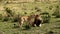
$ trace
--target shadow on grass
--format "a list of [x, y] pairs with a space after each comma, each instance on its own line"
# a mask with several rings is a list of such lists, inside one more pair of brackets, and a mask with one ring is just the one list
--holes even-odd
[[44, 34], [54, 34], [54, 32], [52, 31], [50, 31], [46, 33]]
[[26, 26], [28, 25], [24, 26], [22, 27], [24, 27], [23, 30], [27, 30], [31, 29], [31, 26]]
[[60, 20], [59, 20], [55, 22], [60, 22]]
[[27, 26], [26, 24], [26, 26], [22, 26], [21, 28], [15, 24], [14, 25], [13, 29], [14, 28], [18, 28], [23, 30], [27, 30], [31, 29], [31, 26]]
[[19, 28], [19, 26], [14, 26], [14, 28]]
[[14, 25], [13, 28], [18, 28], [20, 27], [15, 24], [12, 25]]
[[60, 26], [55, 26], [57, 27], [53, 27], [56, 29], [60, 29]]

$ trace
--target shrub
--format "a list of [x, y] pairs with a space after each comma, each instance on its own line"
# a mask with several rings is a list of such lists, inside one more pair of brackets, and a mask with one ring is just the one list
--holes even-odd
[[4, 16], [3, 18], [2, 16], [2, 20], [3, 22], [6, 21], [12, 22], [13, 21], [13, 17]]
[[5, 11], [8, 16], [4, 17], [3, 16], [3, 21], [9, 21], [7, 20], [16, 22], [17, 21], [17, 17], [13, 15], [15, 15], [15, 10], [13, 13], [12, 10], [10, 8], [6, 7], [4, 7], [5, 9]]
[[37, 7], [35, 7], [36, 12], [41, 12], [41, 9]]
[[24, 12], [24, 14], [27, 14], [27, 12]]
[[42, 13], [43, 17], [42, 15], [43, 21], [45, 23], [49, 23], [50, 19], [51, 16], [50, 16], [48, 12], [44, 12]]
[[9, 17], [13, 16], [13, 14], [11, 9], [7, 7], [4, 7], [7, 14], [8, 16], [9, 14]]
[[9, 17], [3, 17], [2, 21], [8, 21]]
[[53, 6], [49, 6], [49, 10], [52, 10]]
[[59, 6], [56, 6], [56, 8], [53, 14], [52, 15], [57, 17], [55, 18], [59, 18], [60, 16]]
[[13, 18], [13, 22], [18, 22], [18, 21], [20, 14], [16, 15], [14, 15]]
[[18, 22], [18, 17], [15, 17], [13, 20], [13, 22]]
[[13, 17], [9, 17], [8, 20], [10, 22], [12, 22], [13, 21]]

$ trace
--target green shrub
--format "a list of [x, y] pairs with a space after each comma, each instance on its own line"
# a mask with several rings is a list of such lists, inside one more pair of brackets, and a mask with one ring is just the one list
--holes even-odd
[[12, 10], [10, 8], [6, 7], [3, 8], [5, 8], [5, 12], [6, 12], [8, 16], [9, 14], [9, 17], [13, 16]]
[[3, 17], [2, 21], [8, 21], [9, 19], [9, 17]]
[[18, 22], [18, 17], [15, 17], [13, 20], [13, 22]]
[[35, 7], [36, 12], [41, 12], [41, 9], [37, 7]]
[[50, 16], [48, 12], [44, 12], [42, 13], [43, 17], [42, 15], [43, 21], [45, 23], [49, 23], [50, 19], [51, 16]]
[[14, 15], [13, 18], [13, 22], [18, 22], [20, 14], [16, 15]]
[[56, 6], [56, 8], [53, 14], [52, 15], [57, 17], [55, 18], [60, 18], [60, 15], [59, 6]]
[[13, 17], [9, 17], [8, 20], [10, 22], [12, 22], [13, 21]]
[[49, 10], [52, 10], [53, 6], [49, 6]]

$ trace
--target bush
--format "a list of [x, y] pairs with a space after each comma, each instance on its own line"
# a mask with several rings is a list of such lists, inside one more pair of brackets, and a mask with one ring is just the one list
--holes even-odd
[[55, 11], [52, 15], [57, 17], [55, 18], [59, 18], [60, 16], [60, 15], [59, 11]]
[[52, 15], [57, 17], [55, 18], [60, 18], [60, 15], [59, 6], [56, 6], [56, 8], [53, 14]]
[[3, 23], [5, 21], [9, 21], [9, 22], [13, 20], [13, 17], [3, 16], [2, 19]]
[[49, 6], [49, 10], [52, 10], [53, 6]]
[[4, 7], [6, 12], [9, 17], [13, 16], [12, 10], [10, 8], [6, 7]]
[[18, 18], [16, 16], [13, 20], [13, 22], [18, 22]]
[[7, 15], [6, 17], [3, 17], [3, 21], [12, 21], [16, 22], [17, 20], [18, 19], [14, 16], [15, 14], [15, 10], [13, 13], [12, 10], [10, 8], [6, 7], [4, 7], [5, 9], [5, 11]]
[[44, 12], [42, 13], [43, 17], [42, 15], [43, 21], [45, 23], [49, 23], [50, 19], [51, 16], [50, 16], [48, 12]]
[[13, 22], [18, 22], [20, 14], [16, 15], [14, 15], [13, 18]]
[[2, 21], [8, 21], [9, 19], [9, 17], [4, 17], [3, 16]]
[[41, 12], [41, 9], [37, 7], [35, 7], [36, 12]]

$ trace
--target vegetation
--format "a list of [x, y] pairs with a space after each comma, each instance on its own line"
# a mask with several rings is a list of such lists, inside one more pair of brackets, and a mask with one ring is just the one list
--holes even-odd
[[58, 19], [60, 16], [59, 6], [56, 6], [55, 12], [52, 14], [55, 15]]
[[[6, 5], [5, 1], [3, 4], [3, 2], [1, 3], [0, 1], [1, 6], [0, 4], [0, 9], [1, 9], [0, 12], [0, 33], [7, 34], [60, 34], [60, 18], [56, 18], [52, 17], [53, 16], [60, 17], [60, 9], [59, 11], [60, 7], [60, 4], [58, 4], [59, 1], [55, 2], [39, 2], [25, 3], [17, 3], [19, 4], [15, 3], [11, 3], [9, 4], [7, 3]], [[22, 28], [19, 28], [18, 23], [18, 16], [23, 16], [23, 15], [27, 16], [32, 14], [40, 14], [44, 16], [42, 17], [44, 21], [44, 22], [41, 27], [35, 27], [25, 26], [25, 25], [24, 23]], [[3, 8], [1, 8], [1, 7], [2, 7]], [[3, 9], [5, 10], [2, 10]], [[54, 15], [52, 15], [52, 14], [53, 14]], [[9, 16], [6, 16], [7, 15]]]
[[44, 12], [42, 13], [43, 17], [42, 15], [43, 21], [45, 23], [49, 23], [51, 17], [48, 12]]

